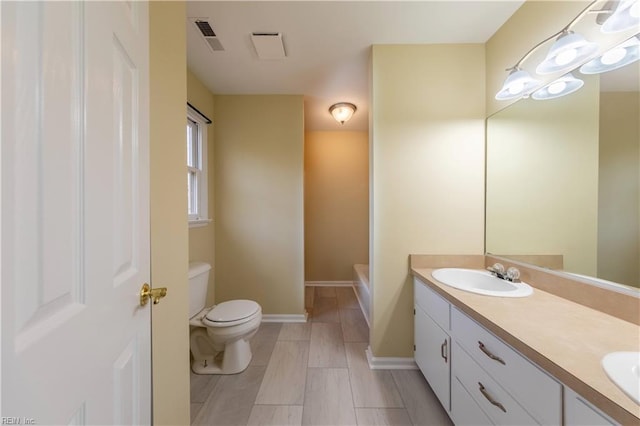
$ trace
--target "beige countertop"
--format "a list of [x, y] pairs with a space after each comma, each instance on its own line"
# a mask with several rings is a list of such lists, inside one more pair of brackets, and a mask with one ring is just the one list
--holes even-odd
[[485, 296], [459, 290], [440, 283], [431, 276], [432, 268], [412, 268], [413, 275], [420, 279], [455, 306], [475, 320], [617, 421], [624, 425], [640, 423], [640, 407], [609, 380], [601, 366], [601, 360], [607, 353], [621, 351], [640, 351], [640, 327], [634, 324], [541, 290], [535, 287], [532, 296], [521, 298], [505, 298]]

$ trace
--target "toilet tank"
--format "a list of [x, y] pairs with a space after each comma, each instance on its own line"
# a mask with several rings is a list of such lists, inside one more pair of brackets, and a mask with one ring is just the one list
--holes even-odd
[[208, 285], [208, 280], [211, 267], [208, 263], [200, 262], [194, 262], [189, 264], [189, 318], [191, 318], [205, 307]]

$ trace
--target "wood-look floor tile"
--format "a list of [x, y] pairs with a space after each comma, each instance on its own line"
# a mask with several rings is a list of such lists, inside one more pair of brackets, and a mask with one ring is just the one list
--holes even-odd
[[347, 368], [324, 368], [318, 369], [309, 367], [308, 371], [302, 425], [320, 425], [324, 426], [355, 425], [356, 420], [349, 380], [349, 374]]
[[369, 328], [363, 315], [360, 309], [341, 309], [339, 312], [344, 340], [346, 342], [369, 342]]
[[266, 366], [269, 362], [272, 353], [276, 343], [276, 339], [254, 339], [256, 338], [250, 340], [250, 344], [252, 351], [252, 357], [250, 365], [255, 366]]
[[356, 413], [357, 421], [359, 426], [412, 426], [412, 423], [407, 412], [404, 408], [357, 408]]
[[322, 297], [315, 297], [313, 309], [313, 314], [311, 318], [311, 322], [324, 322], [339, 323], [340, 320], [336, 298]]
[[400, 408], [405, 407], [390, 370], [371, 370], [366, 359], [365, 351], [367, 347], [367, 343], [345, 343], [351, 384], [353, 393], [354, 407], [365, 408]]
[[287, 323], [283, 324], [279, 335], [277, 340], [287, 340], [302, 341], [306, 341], [310, 340], [311, 332], [311, 322], [305, 323]]
[[249, 426], [300, 426], [302, 421], [303, 407], [299, 406], [262, 405], [254, 405], [247, 424]]
[[433, 392], [422, 374], [419, 370], [395, 370], [391, 372], [401, 395], [406, 409], [414, 425], [452, 425], [451, 420]]
[[360, 309], [356, 296], [352, 287], [336, 287], [336, 293], [339, 309]]
[[336, 291], [335, 287], [327, 286], [316, 286], [315, 289], [315, 297], [325, 297], [336, 298]]
[[304, 401], [304, 393], [309, 352], [309, 342], [303, 341], [278, 341], [275, 346], [256, 399], [255, 404], [290, 405], [302, 405]]
[[194, 421], [199, 413], [201, 409], [204, 404], [202, 403], [195, 403], [191, 402], [190, 407], [190, 420], [191, 424], [194, 424]]
[[282, 323], [266, 323], [262, 322], [258, 330], [252, 339], [263, 340], [276, 340], [280, 332], [281, 326], [282, 328]]
[[347, 367], [347, 364], [341, 327], [341, 324], [325, 323], [312, 323], [311, 336], [309, 355], [309, 368], [324, 367]]
[[199, 375], [191, 372], [190, 377], [190, 401], [193, 403], [201, 403], [205, 402], [208, 397], [213, 390], [220, 376], [218, 375]]
[[310, 286], [306, 286], [305, 289], [304, 293], [305, 297], [305, 309], [309, 309], [313, 308], [315, 291], [315, 287]]
[[220, 377], [212, 393], [202, 407], [193, 424], [196, 425], [245, 425], [247, 422], [266, 369], [265, 367], [253, 366], [249, 366], [246, 370], [241, 373], [233, 375], [225, 375]]

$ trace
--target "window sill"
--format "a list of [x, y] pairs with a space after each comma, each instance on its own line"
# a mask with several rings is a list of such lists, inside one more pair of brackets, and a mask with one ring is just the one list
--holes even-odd
[[189, 220], [189, 228], [203, 227], [208, 225], [213, 220], [211, 219], [195, 219], [193, 220]]

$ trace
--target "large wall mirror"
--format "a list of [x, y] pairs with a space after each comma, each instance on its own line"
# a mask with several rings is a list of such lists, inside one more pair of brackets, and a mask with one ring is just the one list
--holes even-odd
[[599, 75], [581, 76], [586, 84], [578, 91], [565, 97], [542, 101], [523, 99], [496, 113], [487, 119], [486, 220], [486, 252], [553, 269], [640, 288], [640, 69], [637, 62], [624, 68]]

